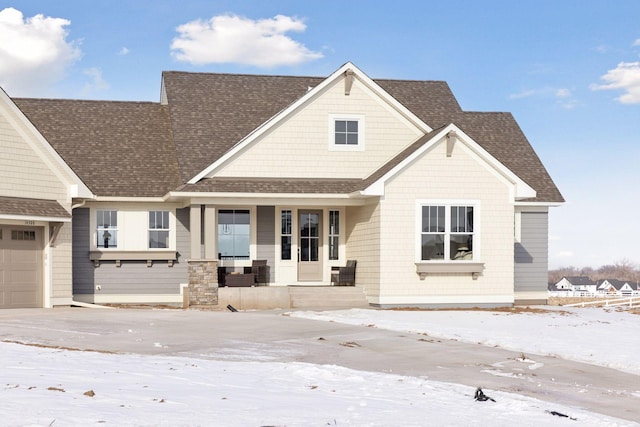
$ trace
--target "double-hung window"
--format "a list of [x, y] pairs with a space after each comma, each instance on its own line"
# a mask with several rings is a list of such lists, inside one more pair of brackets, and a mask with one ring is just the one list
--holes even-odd
[[250, 211], [239, 209], [222, 209], [218, 211], [218, 248], [220, 259], [225, 260], [250, 260]]
[[117, 218], [118, 214], [118, 210], [96, 210], [96, 231], [97, 239], [96, 246], [99, 248], [118, 248], [118, 223]]
[[420, 257], [422, 261], [434, 260], [449, 261], [474, 260], [474, 217], [475, 209], [474, 205], [460, 204], [430, 204], [421, 206]]
[[170, 244], [169, 237], [170, 232], [169, 211], [149, 211], [149, 248], [169, 248]]

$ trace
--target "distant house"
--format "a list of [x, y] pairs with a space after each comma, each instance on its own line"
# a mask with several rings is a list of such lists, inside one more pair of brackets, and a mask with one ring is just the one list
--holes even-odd
[[633, 282], [622, 281], [615, 279], [602, 279], [597, 281], [597, 291], [607, 293], [612, 293], [631, 294], [632, 292], [637, 290], [637, 284]]
[[597, 284], [587, 276], [569, 276], [563, 278], [554, 285], [557, 290], [565, 290], [577, 292], [588, 292], [595, 293], [597, 288]]
[[379, 307], [410, 306], [490, 306], [547, 302], [548, 219], [550, 208], [565, 201], [511, 114], [462, 111], [446, 82], [373, 79], [349, 62], [327, 77], [310, 77], [164, 72], [159, 103], [10, 98], [0, 89], [0, 247], [1, 307], [49, 307], [73, 303], [181, 303], [186, 289], [214, 303], [226, 273], [249, 275], [254, 261], [267, 261], [267, 286], [330, 286], [333, 269], [357, 260], [355, 284], [362, 287], [370, 304]]

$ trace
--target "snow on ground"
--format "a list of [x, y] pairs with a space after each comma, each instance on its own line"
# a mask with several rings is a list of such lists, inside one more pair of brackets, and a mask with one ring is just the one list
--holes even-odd
[[573, 308], [544, 306], [538, 310], [515, 312], [506, 312], [475, 310], [434, 310], [408, 311], [356, 309], [320, 312], [290, 312], [289, 316], [357, 325], [364, 325], [397, 331], [422, 333], [434, 338], [453, 339], [464, 342], [495, 346], [528, 354], [548, 355], [616, 369], [640, 375], [640, 335], [638, 331], [640, 324], [640, 316], [623, 311], [607, 310], [600, 308]]
[[[514, 394], [485, 390], [495, 401], [476, 402], [473, 398], [475, 389], [465, 386], [385, 373], [363, 372], [330, 365], [230, 359], [214, 360], [191, 357], [150, 356], [76, 351], [0, 342], [1, 389], [0, 398], [0, 426], [229, 426], [502, 426], [630, 426], [638, 424]], [[634, 359], [639, 346], [637, 328], [640, 317], [629, 314], [592, 309], [555, 310], [548, 313], [511, 314], [483, 311], [389, 311], [353, 309], [327, 312], [290, 312], [290, 316], [366, 325], [499, 346], [529, 353], [552, 354], [638, 373], [640, 360]], [[552, 410], [578, 420], [552, 415]]]
[[[419, 378], [357, 371], [334, 366], [318, 366], [304, 363], [234, 362], [177, 357], [112, 354], [63, 350], [0, 342], [0, 362], [2, 366], [2, 381], [0, 425], [5, 426], [221, 426], [423, 426], [431, 425], [498, 426], [629, 426], [633, 423], [516, 395], [499, 392], [486, 392], [497, 401], [475, 402], [473, 389], [465, 386], [424, 380]], [[551, 410], [572, 417], [578, 421], [551, 414]]]

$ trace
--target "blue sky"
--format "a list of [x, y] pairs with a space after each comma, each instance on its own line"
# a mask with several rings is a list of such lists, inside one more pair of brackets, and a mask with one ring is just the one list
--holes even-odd
[[350, 60], [372, 78], [446, 80], [466, 111], [509, 111], [514, 115], [567, 200], [567, 204], [551, 210], [549, 259], [551, 268], [562, 266], [593, 267], [625, 261], [640, 265], [640, 227], [636, 225], [640, 207], [640, 4], [637, 0], [439, 1], [353, 1], [133, 0], [28, 0], [12, 1], [0, 0], [0, 85], [12, 96], [158, 101], [162, 70], [326, 76]]

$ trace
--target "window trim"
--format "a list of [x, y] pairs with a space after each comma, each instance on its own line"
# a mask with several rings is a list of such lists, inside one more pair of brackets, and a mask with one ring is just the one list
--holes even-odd
[[[427, 275], [448, 274], [470, 274], [474, 280], [481, 274], [484, 269], [484, 264], [481, 260], [481, 216], [481, 205], [480, 200], [466, 199], [418, 199], [415, 204], [415, 229], [414, 233], [415, 243], [415, 258], [416, 272], [419, 276], [420, 280], [424, 280]], [[451, 219], [451, 207], [458, 206], [466, 206], [473, 207], [474, 212], [473, 251], [473, 260], [467, 260], [443, 259], [431, 260], [422, 260], [422, 208], [425, 206], [445, 206], [445, 243], [449, 240], [452, 233], [450, 229]], [[448, 246], [448, 242], [445, 245], [445, 252], [447, 252]]]
[[[92, 211], [95, 221], [95, 225], [94, 229], [95, 233], [93, 242], [97, 250], [101, 251], [120, 250], [120, 243], [121, 236], [119, 236], [119, 225], [122, 221], [122, 218], [120, 218], [120, 210], [116, 208], [97, 208]], [[115, 212], [116, 222], [115, 227], [110, 226], [106, 228], [98, 224], [98, 212]], [[115, 245], [113, 246], [110, 245], [107, 247], [99, 245], [99, 240], [98, 240], [101, 230], [106, 230], [111, 232], [115, 231]]]
[[[171, 227], [172, 223], [171, 214], [172, 214], [171, 210], [165, 209], [149, 209], [147, 212], [148, 223], [147, 238], [147, 249], [151, 251], [165, 251], [171, 249], [172, 238], [172, 234]], [[150, 216], [152, 212], [156, 213], [160, 212], [164, 214], [166, 211], [167, 215], [167, 228], [150, 228]], [[151, 247], [151, 233], [165, 231], [168, 233], [167, 236], [168, 245], [165, 247]], [[165, 225], [163, 220], [163, 224], [161, 225]]]
[[[255, 209], [248, 206], [220, 206], [216, 211], [215, 219], [216, 241], [217, 255], [218, 261], [226, 266], [250, 264], [254, 256], [255, 233], [256, 223]], [[220, 225], [219, 220], [219, 216], [222, 211], [248, 211], [249, 215], [249, 256], [245, 259], [236, 257], [223, 259], [221, 256], [220, 247], [220, 240], [219, 229]]]
[[[365, 116], [362, 114], [329, 114], [328, 127], [329, 137], [329, 141], [328, 143], [330, 151], [364, 151], [365, 147]], [[343, 144], [336, 144], [335, 139], [335, 122], [343, 120], [358, 122], [358, 144], [353, 145]]]
[[[280, 215], [279, 232], [279, 244], [278, 253], [280, 254], [279, 259], [281, 261], [290, 261], [294, 260], [293, 254], [294, 252], [294, 241], [293, 237], [294, 225], [294, 210], [291, 208], [279, 208]], [[288, 237], [290, 241], [289, 244], [289, 258], [283, 258], [283, 247], [282, 242], [284, 237]], [[289, 222], [288, 226], [289, 228], [288, 233], [285, 232], [284, 228], [284, 214], [288, 212], [289, 218]]]
[[[339, 209], [328, 209], [327, 214], [328, 219], [327, 250], [328, 254], [327, 255], [329, 261], [336, 261], [340, 260], [340, 248], [342, 221], [343, 223], [341, 212]], [[337, 230], [334, 231], [331, 227], [332, 225], [332, 214], [335, 214], [337, 221]], [[335, 243], [335, 247], [336, 257], [332, 259], [332, 243]]]

